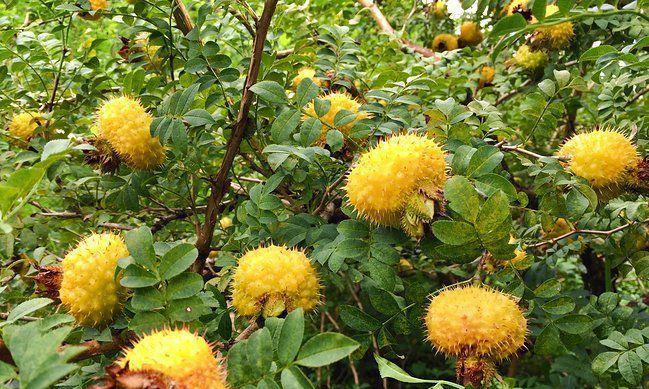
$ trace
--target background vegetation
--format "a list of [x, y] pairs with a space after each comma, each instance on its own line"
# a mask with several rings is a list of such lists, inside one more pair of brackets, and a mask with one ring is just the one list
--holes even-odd
[[[535, 0], [526, 5], [529, 14], [506, 15], [507, 1], [465, 0], [436, 14], [434, 4], [418, 0], [347, 0], [247, 1], [111, 0], [96, 20], [83, 19], [92, 7], [87, 0], [4, 0], [0, 7], [0, 115], [6, 126], [20, 112], [40, 112], [38, 134], [22, 145], [7, 131], [0, 141], [0, 337], [0, 384], [13, 388], [84, 387], [95, 384], [135, 335], [166, 327], [189, 327], [214, 342], [216, 353], [227, 359], [228, 381], [233, 388], [332, 388], [423, 387], [455, 381], [454, 360], [436, 352], [426, 338], [422, 320], [431, 294], [458, 281], [482, 282], [519, 298], [529, 324], [526, 347], [498, 365], [499, 375], [485, 386], [539, 388], [642, 387], [649, 371], [648, 292], [645, 285], [649, 272], [647, 189], [594, 191], [587, 180], [573, 175], [555, 154], [565, 140], [581, 132], [602, 128], [617, 128], [634, 142], [642, 159], [648, 154], [649, 26], [645, 1], [557, 1], [559, 12], [545, 18], [546, 1]], [[462, 236], [453, 222], [429, 231], [418, 241], [396, 229], [375, 226], [358, 217], [346, 201], [343, 181], [358, 155], [385, 137], [405, 130], [433, 136], [447, 153], [448, 175], [461, 190], [445, 193], [445, 202], [472, 202], [500, 228], [482, 231], [479, 241]], [[48, 273], [85, 235], [120, 230], [134, 259], [120, 270], [130, 295], [123, 312], [109, 325], [99, 329], [77, 325], [47, 286]], [[263, 320], [238, 316], [230, 304], [230, 280], [239, 257], [248, 250], [271, 243], [304, 249], [321, 277], [323, 301], [316, 311]], [[125, 94], [138, 98], [154, 118], [151, 131], [167, 149], [164, 165], [148, 171], [133, 169], [93, 142], [95, 111], [108, 96]], [[523, 69], [511, 57], [538, 27], [572, 21], [575, 34], [564, 48], [547, 50], [548, 60], [539, 69]], [[338, 128], [355, 120], [356, 112], [338, 114], [320, 143], [321, 122], [304, 117], [306, 104], [316, 99], [316, 110], [329, 111], [317, 97], [329, 90], [347, 91], [370, 115], [344, 134]], [[485, 38], [479, 45], [432, 53], [434, 36], [443, 32], [457, 34], [462, 21], [478, 21]], [[313, 68], [323, 82], [319, 87], [308, 79], [295, 88], [293, 79], [302, 67]], [[511, 258], [515, 249], [526, 251], [524, 260], [503, 266], [490, 253]], [[434, 218], [467, 224], [455, 207]], [[480, 69], [487, 64], [496, 70], [492, 82], [480, 81]], [[296, 330], [280, 338], [282, 325]]]

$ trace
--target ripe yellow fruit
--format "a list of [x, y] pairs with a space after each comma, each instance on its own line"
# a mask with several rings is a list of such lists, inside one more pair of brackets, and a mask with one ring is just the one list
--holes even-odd
[[479, 88], [482, 88], [493, 83], [493, 81], [495, 74], [495, 70], [493, 67], [484, 65], [478, 71], [478, 72], [480, 76], [479, 81], [478, 79]]
[[506, 9], [507, 15], [512, 15], [515, 13], [521, 13], [527, 19], [528, 19], [527, 14], [530, 13], [528, 7], [528, 0], [513, 0], [507, 5]]
[[292, 81], [293, 89], [297, 89], [298, 86], [304, 79], [309, 78], [318, 86], [322, 86], [322, 80], [315, 76], [315, 70], [311, 68], [304, 67], [299, 70], [297, 74]]
[[98, 131], [98, 137], [107, 141], [114, 150], [131, 166], [137, 169], [144, 170], [155, 168], [164, 162], [165, 156], [165, 149], [161, 145], [157, 137], [152, 137], [150, 131], [150, 125], [153, 119], [150, 114], [146, 112], [139, 101], [126, 96], [109, 98], [100, 108], [97, 113], [96, 123]]
[[433, 6], [433, 11], [434, 15], [438, 18], [442, 18], [446, 16], [447, 9], [446, 2], [445, 0], [439, 0], [435, 2]]
[[140, 34], [135, 41], [137, 48], [144, 54], [143, 59], [148, 63], [145, 66], [146, 69], [151, 70], [159, 70], [164, 59], [157, 54], [161, 46], [153, 45], [151, 44], [147, 35], [145, 34]]
[[62, 262], [63, 269], [61, 286], [59, 292], [61, 301], [80, 325], [100, 326], [109, 323], [121, 309], [121, 304], [125, 296], [124, 290], [119, 283], [119, 279], [114, 279], [118, 260], [130, 255], [121, 237], [108, 233], [104, 234], [93, 234], [82, 241], [71, 251], [66, 255]]
[[289, 312], [300, 307], [307, 311], [314, 309], [320, 301], [320, 286], [317, 273], [304, 253], [299, 250], [272, 245], [268, 247], [260, 247], [245, 254], [238, 262], [233, 278], [232, 289], [233, 305], [239, 314], [245, 316], [253, 316], [261, 313], [266, 317], [278, 316], [285, 311]]
[[436, 349], [448, 356], [467, 357], [465, 356], [488, 357], [494, 360], [502, 360], [514, 353], [524, 345], [525, 337], [527, 330], [527, 322], [519, 307], [512, 297], [508, 295], [484, 286], [461, 286], [443, 290], [431, 300], [425, 320], [429, 339]]
[[361, 217], [379, 225], [390, 226], [398, 226], [408, 204], [422, 192], [429, 197], [434, 198], [440, 195], [446, 180], [446, 166], [443, 149], [433, 140], [416, 134], [403, 134], [394, 136], [382, 141], [374, 148], [362, 154], [349, 175], [345, 189], [350, 203]]
[[172, 380], [170, 387], [182, 389], [226, 389], [225, 371], [219, 361], [214, 355], [211, 345], [203, 338], [185, 329], [170, 330], [166, 329], [144, 336], [133, 347], [125, 352], [124, 357], [117, 362], [122, 367], [128, 367], [129, 371], [151, 371], [160, 373]]
[[[338, 129], [343, 134], [348, 135], [353, 127], [357, 122], [370, 116], [368, 112], [359, 111], [361, 104], [346, 93], [336, 92], [332, 92], [319, 98], [330, 102], [330, 110], [324, 115], [319, 117], [316, 113], [313, 100], [305, 108], [305, 114], [304, 119], [311, 117], [318, 118], [323, 124], [322, 133], [319, 141], [323, 142], [329, 129], [334, 128]], [[335, 116], [342, 110], [346, 110], [356, 114], [355, 119], [348, 123], [341, 126], [335, 126]]]
[[[537, 28], [535, 32], [536, 35], [534, 39], [534, 44], [551, 49], [560, 49], [566, 46], [570, 40], [574, 36], [573, 25], [571, 21], [558, 24]], [[556, 13], [560, 9], [555, 5], [548, 5], [546, 8], [546, 17]]]
[[514, 60], [516, 64], [523, 68], [527, 70], [534, 70], [540, 67], [544, 66], [548, 59], [548, 55], [542, 51], [532, 51], [529, 46], [524, 44], [520, 46], [516, 53], [514, 55]]
[[575, 174], [588, 180], [593, 188], [598, 188], [621, 183], [625, 180], [626, 173], [637, 166], [639, 159], [636, 147], [629, 139], [619, 132], [612, 130], [595, 130], [576, 135], [566, 142], [557, 153], [561, 156], [569, 157], [568, 167]]
[[480, 43], [483, 39], [483, 35], [478, 24], [474, 22], [464, 22], [461, 26], [460, 31], [460, 35], [458, 40], [460, 47], [469, 46], [474, 46]]
[[220, 219], [220, 222], [219, 222], [222, 229], [226, 229], [232, 226], [233, 224], [232, 218], [225, 216]]
[[11, 139], [11, 143], [18, 146], [23, 146], [27, 144], [29, 140], [30, 140], [41, 123], [42, 118], [40, 114], [35, 112], [25, 112], [14, 115], [8, 127], [9, 134], [16, 139]]
[[439, 52], [450, 51], [454, 50], [458, 48], [458, 39], [453, 35], [444, 33], [436, 36], [433, 41], [432, 47], [434, 51]]
[[87, 12], [83, 12], [79, 13], [79, 16], [87, 20], [98, 20], [101, 16], [101, 12], [96, 12], [99, 11], [104, 10], [108, 8], [108, 0], [89, 0], [90, 6], [91, 11], [96, 11], [94, 16]]

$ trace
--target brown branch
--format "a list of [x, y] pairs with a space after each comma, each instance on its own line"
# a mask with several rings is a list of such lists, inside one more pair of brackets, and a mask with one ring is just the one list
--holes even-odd
[[[528, 248], [535, 248], [542, 247], [547, 245], [551, 245], [561, 240], [576, 234], [581, 234], [602, 235], [608, 237], [613, 234], [617, 232], [621, 231], [633, 225], [638, 224], [635, 222], [630, 222], [610, 230], [598, 230], [580, 229], [576, 229], [556, 237], [549, 240], [540, 242], [525, 246]], [[645, 223], [649, 221], [648, 219], [641, 223]]]
[[193, 24], [190, 17], [188, 12], [182, 0], [173, 0], [173, 15], [177, 25], [180, 30], [182, 31], [183, 35], [187, 35], [193, 28]]
[[344, 179], [347, 175], [348, 171], [346, 171], [333, 183], [329, 186], [325, 190], [321, 201], [316, 209], [312, 213], [313, 215], [317, 215], [321, 213], [330, 201], [327, 201], [327, 199], [333, 190], [334, 190], [342, 183]]
[[500, 142], [495, 146], [505, 151], [510, 151], [528, 156], [536, 159], [547, 158], [555, 158], [560, 161], [564, 162], [569, 160], [569, 157], [555, 156], [547, 156], [543, 155], [527, 150], [523, 148], [519, 145], [509, 145], [504, 142]]
[[248, 122], [248, 116], [254, 94], [249, 90], [257, 81], [263, 52], [264, 44], [278, 0], [266, 0], [263, 12], [259, 20], [253, 46], [253, 53], [246, 78], [244, 89], [236, 122], [233, 127], [232, 135], [228, 140], [226, 147], [226, 152], [218, 172], [211, 182], [211, 187], [206, 210], [204, 224], [198, 234], [195, 246], [200, 252], [194, 268], [200, 273], [209, 254], [214, 231], [219, 211], [219, 206], [229, 186], [229, 173], [235, 157], [238, 153]]
[[497, 99], [495, 103], [494, 102], [494, 106], [496, 106], [504, 102], [522, 91], [522, 89], [526, 87], [530, 84], [531, 84], [531, 79], [530, 81], [529, 79], [524, 82], [517, 88], [504, 95]]
[[632, 99], [627, 102], [624, 107], [626, 108], [627, 107], [631, 105], [641, 98], [643, 95], [649, 92], [649, 86], [647, 86], [636, 94], [637, 95], [634, 95]]
[[286, 50], [281, 50], [276, 52], [276, 58], [279, 59], [285, 58], [292, 54], [294, 51], [294, 49], [288, 49]]
[[381, 30], [393, 38], [397, 39], [401, 43], [403, 47], [411, 50], [425, 57], [437, 58], [435, 52], [428, 48], [415, 44], [404, 38], [397, 37], [395, 31], [376, 4], [371, 0], [357, 0], [365, 9], [369, 10], [370, 14], [379, 26]]

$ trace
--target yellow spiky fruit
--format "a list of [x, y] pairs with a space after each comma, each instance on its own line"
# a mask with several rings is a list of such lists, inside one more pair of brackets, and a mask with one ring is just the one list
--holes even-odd
[[322, 86], [322, 79], [315, 76], [315, 70], [311, 68], [305, 67], [300, 69], [295, 77], [293, 78], [292, 83], [293, 89], [297, 89], [298, 85], [305, 79], [309, 78], [318, 86]]
[[[546, 47], [549, 49], [560, 49], [566, 46], [574, 35], [573, 24], [571, 21], [537, 28], [535, 32], [534, 44], [540, 47]], [[547, 17], [558, 12], [559, 10], [558, 6], [554, 5], [548, 5], [546, 8], [546, 17]]]
[[595, 189], [623, 183], [629, 170], [635, 168], [639, 161], [636, 146], [626, 137], [622, 133], [612, 130], [596, 130], [576, 135], [566, 142], [559, 151], [557, 155], [569, 158], [567, 165], [573, 173], [588, 180]]
[[469, 21], [462, 24], [460, 30], [460, 35], [458, 41], [460, 47], [470, 46], [474, 46], [480, 43], [483, 39], [483, 35], [478, 24], [474, 22]]
[[507, 15], [512, 15], [515, 13], [521, 13], [525, 18], [529, 20], [528, 13], [531, 17], [531, 12], [529, 11], [528, 6], [529, 0], [512, 0], [505, 8]]
[[436, 36], [433, 40], [432, 47], [434, 51], [439, 52], [450, 51], [454, 50], [458, 48], [458, 38], [451, 34], [444, 33]]
[[494, 360], [502, 360], [514, 353], [524, 345], [527, 328], [527, 322], [520, 308], [511, 296], [484, 286], [459, 286], [447, 289], [432, 298], [425, 319], [428, 337], [436, 349], [448, 356], [464, 357], [468, 356], [483, 357], [488, 357]]
[[12, 136], [11, 143], [18, 146], [25, 146], [33, 136], [36, 130], [41, 124], [42, 117], [39, 113], [33, 112], [23, 112], [13, 116], [8, 127], [8, 133]]
[[446, 0], [438, 0], [434, 2], [433, 7], [433, 11], [434, 15], [438, 18], [442, 18], [446, 16], [447, 10]]
[[131, 166], [137, 169], [144, 170], [155, 168], [164, 162], [165, 156], [165, 149], [161, 145], [157, 137], [152, 137], [150, 131], [150, 125], [153, 119], [151, 115], [147, 113], [138, 100], [125, 96], [109, 98], [100, 108], [97, 113], [96, 123], [98, 131], [98, 137], [107, 141], [114, 150]]
[[529, 46], [524, 44], [520, 46], [516, 53], [514, 55], [514, 62], [519, 66], [527, 70], [534, 70], [545, 65], [548, 59], [548, 55], [542, 51], [535, 51], [531, 50]]
[[320, 301], [320, 286], [317, 273], [309, 260], [301, 250], [272, 245], [268, 247], [260, 247], [248, 252], [239, 260], [233, 277], [232, 288], [232, 304], [240, 315], [247, 316], [253, 316], [261, 313], [266, 317], [272, 317], [280, 315], [284, 311], [289, 312], [297, 308], [302, 308], [306, 311], [313, 310]]
[[478, 72], [480, 76], [478, 83], [479, 88], [482, 88], [493, 83], [493, 81], [495, 74], [495, 70], [493, 67], [484, 65], [478, 71]]
[[[322, 128], [322, 133], [319, 141], [323, 142], [329, 129], [334, 128], [338, 129], [343, 134], [348, 135], [353, 127], [357, 122], [370, 116], [368, 112], [359, 111], [361, 104], [356, 100], [346, 93], [338, 92], [332, 92], [324, 96], [318, 97], [322, 100], [326, 100], [331, 104], [328, 112], [322, 116], [318, 116], [315, 110], [314, 101], [310, 102], [305, 108], [305, 114], [304, 119], [311, 117], [318, 118], [324, 125]], [[340, 126], [335, 126], [335, 117], [341, 110], [346, 110], [355, 113], [356, 117], [350, 122]]]
[[121, 305], [125, 296], [124, 290], [115, 275], [118, 260], [130, 256], [122, 237], [108, 233], [91, 235], [82, 241], [64, 257], [62, 264], [63, 269], [61, 286], [59, 292], [61, 302], [69, 311], [79, 324], [90, 326], [101, 326], [110, 322], [121, 309]]
[[403, 134], [394, 136], [382, 141], [374, 148], [362, 154], [349, 175], [345, 189], [350, 203], [361, 217], [379, 225], [390, 226], [398, 226], [409, 204], [417, 207], [417, 201], [422, 193], [431, 198], [438, 199], [446, 180], [446, 166], [443, 149], [433, 140], [416, 134]]
[[146, 62], [145, 68], [149, 70], [157, 70], [161, 67], [163, 60], [158, 54], [158, 52], [161, 46], [153, 45], [150, 43], [149, 38], [146, 33], [142, 34], [139, 34], [136, 40], [135, 39], [136, 48], [140, 50], [144, 55], [143, 57]]
[[171, 380], [170, 387], [181, 389], [226, 389], [225, 370], [219, 360], [215, 357], [211, 346], [204, 338], [184, 329], [170, 330], [166, 329], [144, 336], [133, 347], [125, 352], [123, 357], [117, 363], [122, 367], [128, 367], [128, 371], [139, 372], [156, 372]]

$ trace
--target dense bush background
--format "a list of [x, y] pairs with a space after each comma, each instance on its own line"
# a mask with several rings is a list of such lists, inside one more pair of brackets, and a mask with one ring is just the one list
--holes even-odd
[[[186, 1], [193, 29], [188, 29], [175, 0], [112, 1], [96, 22], [78, 17], [90, 8], [87, 0], [5, 0], [0, 6], [0, 115], [6, 124], [16, 112], [39, 111], [48, 123], [23, 149], [0, 138], [0, 317], [0, 382], [12, 388], [86, 387], [103, 374], [133, 333], [186, 325], [205, 335], [227, 359], [231, 387], [420, 387], [401, 368], [422, 379], [454, 381], [454, 361], [436, 353], [424, 338], [422, 319], [430, 294], [445, 286], [476, 279], [521, 298], [529, 323], [528, 347], [500, 365], [496, 387], [642, 387], [649, 367], [649, 331], [647, 323], [649, 260], [646, 192], [597, 193], [552, 157], [565, 139], [588, 129], [614, 127], [631, 137], [642, 157], [647, 156], [649, 28], [645, 2], [558, 0], [560, 13], [544, 20], [545, 1], [535, 0], [529, 7], [541, 24], [572, 20], [576, 35], [565, 49], [551, 52], [548, 64], [532, 73], [507, 61], [533, 30], [519, 14], [507, 18], [501, 0], [467, 0], [449, 5], [454, 16], [435, 17], [423, 1], [376, 1], [395, 35], [383, 32], [362, 3], [349, 0], [279, 1], [265, 42], [256, 86], [243, 84], [253, 55], [253, 38], [262, 22], [263, 1]], [[375, 227], [357, 218], [344, 200], [343, 178], [357, 155], [384, 136], [406, 130], [433, 135], [448, 151], [449, 175], [461, 189], [446, 197], [447, 202], [473, 201], [496, 220], [515, 237], [528, 254], [523, 264], [486, 269], [484, 252], [516, 249], [504, 242], [489, 246], [489, 233], [478, 242], [441, 243], [453, 227], [414, 241], [398, 230]], [[127, 281], [133, 296], [113, 324], [100, 330], [76, 326], [55, 299], [36, 294], [35, 275], [58, 262], [84, 235], [107, 230], [123, 230], [133, 245], [154, 246], [158, 264], [176, 259], [163, 256], [172, 246], [190, 260], [172, 280], [141, 273]], [[270, 242], [303, 248], [319, 270], [325, 302], [314, 312], [258, 322], [263, 327], [246, 340], [258, 324], [232, 314], [228, 286], [236, 261], [245, 251]], [[168, 149], [165, 165], [152, 171], [135, 171], [123, 164], [110, 173], [88, 162], [94, 114], [101, 101], [111, 94], [136, 95], [155, 117], [151, 130]], [[347, 138], [334, 128], [327, 133], [326, 144], [312, 144], [320, 130], [315, 120], [301, 120], [305, 104], [322, 92], [310, 81], [291, 91], [292, 78], [306, 65], [329, 79], [328, 89], [348, 90], [373, 116], [358, 123]], [[463, 20], [476, 20], [484, 27], [485, 39], [480, 45], [425, 57], [400, 44], [400, 36], [421, 47], [430, 47], [437, 32], [457, 32]], [[124, 40], [134, 41], [143, 32], [157, 49], [154, 62], [123, 50]], [[305, 362], [294, 348], [323, 332], [339, 333], [315, 339], [310, 346], [325, 350], [322, 360]], [[479, 89], [477, 70], [485, 64], [495, 67], [493, 85]], [[298, 330], [289, 341], [271, 337], [288, 320]], [[243, 136], [231, 169], [226, 156], [227, 141]], [[252, 104], [248, 116], [237, 118], [242, 96]], [[172, 285], [182, 298], [156, 293]], [[438, 218], [461, 222], [461, 214], [450, 212]], [[91, 348], [70, 361], [78, 343]]]

